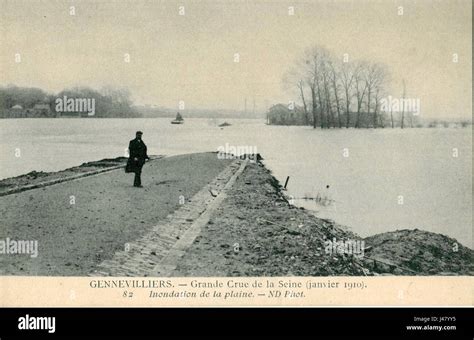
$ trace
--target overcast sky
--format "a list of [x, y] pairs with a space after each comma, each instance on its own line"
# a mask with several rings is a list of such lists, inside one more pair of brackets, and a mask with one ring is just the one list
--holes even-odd
[[[293, 99], [282, 85], [283, 75], [295, 60], [311, 45], [322, 45], [340, 57], [347, 52], [351, 58], [385, 63], [392, 73], [392, 95], [401, 96], [402, 78], [406, 79], [408, 97], [421, 98], [421, 114], [426, 117], [471, 117], [472, 96], [472, 13], [470, 0], [420, 1], [249, 1], [125, 1], [109, 0], [87, 1], [42, 1], [0, 0], [0, 85], [36, 86], [54, 92], [70, 86], [88, 86], [96, 88], [106, 85], [125, 86], [130, 89], [136, 102], [176, 108], [179, 101], [184, 100], [187, 108], [212, 108], [243, 109], [246, 97], [250, 108], [254, 97], [258, 111], [268, 105]], [[15, 63], [15, 53], [21, 53], [21, 63]], [[452, 62], [453, 52], [459, 55], [458, 63]], [[400, 5], [404, 6], [404, 14], [400, 16], [397, 12]], [[185, 16], [179, 15], [179, 8], [185, 5]], [[289, 15], [288, 6], [294, 6], [295, 15]], [[240, 62], [234, 62], [235, 53], [240, 54]], [[70, 15], [70, 6], [75, 6], [75, 15]], [[127, 53], [131, 56], [129, 64], [124, 60]]]

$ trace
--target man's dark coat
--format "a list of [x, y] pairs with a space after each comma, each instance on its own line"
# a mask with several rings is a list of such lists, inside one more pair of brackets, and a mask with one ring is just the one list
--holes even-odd
[[[135, 172], [140, 171], [144, 164], [146, 159], [149, 159], [147, 152], [147, 148], [145, 144], [142, 140], [134, 139], [129, 142], [129, 158], [127, 166], [127, 172]], [[137, 157], [137, 161], [133, 160]]]

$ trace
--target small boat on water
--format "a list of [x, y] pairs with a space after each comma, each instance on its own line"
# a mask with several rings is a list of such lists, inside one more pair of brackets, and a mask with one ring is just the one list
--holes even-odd
[[178, 111], [176, 118], [174, 119], [176, 120], [171, 121], [171, 124], [184, 124], [184, 119], [180, 114]]
[[231, 124], [226, 122], [223, 123], [218, 125], [220, 127], [224, 127], [231, 126]]

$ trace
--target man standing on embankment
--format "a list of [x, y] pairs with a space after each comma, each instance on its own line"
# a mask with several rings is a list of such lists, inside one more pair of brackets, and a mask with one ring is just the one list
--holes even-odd
[[147, 153], [147, 148], [145, 144], [142, 139], [143, 132], [137, 130], [136, 134], [136, 138], [130, 141], [129, 146], [129, 154], [130, 160], [129, 158], [130, 171], [135, 173], [134, 183], [134, 187], [143, 187], [141, 184], [141, 174], [142, 168], [146, 160], [146, 159], [150, 159]]

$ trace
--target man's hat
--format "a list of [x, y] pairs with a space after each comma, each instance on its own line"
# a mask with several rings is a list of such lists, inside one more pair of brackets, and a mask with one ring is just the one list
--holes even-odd
[[144, 133], [141, 131], [137, 131], [136, 134], [138, 134], [142, 135]]

